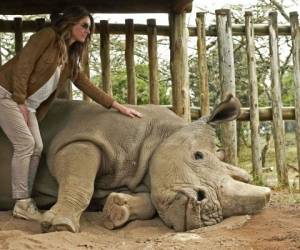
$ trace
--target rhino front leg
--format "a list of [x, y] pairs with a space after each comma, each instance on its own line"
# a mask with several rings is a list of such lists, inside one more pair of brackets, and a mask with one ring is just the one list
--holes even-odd
[[101, 151], [93, 144], [89, 142], [76, 142], [68, 145], [61, 149], [56, 155], [50, 170], [58, 182], [59, 186], [57, 201], [55, 205], [48, 211], [44, 213], [43, 220], [41, 224], [43, 232], [54, 231], [64, 231], [79, 232], [80, 225], [79, 224], [80, 217], [82, 213], [88, 206], [92, 197], [94, 189], [94, 181], [100, 165], [101, 157]]
[[156, 210], [155, 209], [151, 202], [150, 195], [149, 193], [128, 194], [124, 193], [111, 193], [108, 197], [106, 201], [103, 209], [104, 221], [104, 226], [109, 229], [114, 229], [122, 226], [126, 223], [133, 220], [139, 219], [143, 220], [147, 219], [151, 219], [154, 215]]

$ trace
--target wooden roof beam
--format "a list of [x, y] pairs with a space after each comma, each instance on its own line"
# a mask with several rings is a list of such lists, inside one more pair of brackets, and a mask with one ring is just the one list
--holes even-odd
[[73, 5], [81, 5], [85, 7], [92, 13], [167, 13], [176, 12], [174, 13], [190, 12], [192, 9], [192, 4], [193, 0], [71, 0], [53, 0], [49, 1], [31, 0], [0, 0], [0, 14], [9, 15], [19, 15], [42, 14], [47, 14], [61, 11], [67, 7]]

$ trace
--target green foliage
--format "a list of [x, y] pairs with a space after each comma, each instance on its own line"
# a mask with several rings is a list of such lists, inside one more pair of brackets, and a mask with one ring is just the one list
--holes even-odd
[[[125, 61], [125, 37], [120, 35], [111, 35], [110, 39], [111, 39], [110, 59], [111, 65], [111, 78], [114, 98], [121, 103], [127, 103], [127, 91], [128, 87], [127, 76]], [[147, 51], [147, 44], [144, 36], [135, 36], [135, 53], [134, 57], [135, 61], [136, 84], [137, 104], [145, 104], [149, 103], [149, 73]], [[171, 97], [170, 90], [171, 83], [169, 77], [169, 64], [168, 60], [160, 58], [159, 72], [161, 77], [159, 77], [159, 88], [160, 104], [170, 104]], [[99, 68], [100, 68], [101, 64], [99, 57], [100, 52], [99, 47], [100, 42], [99, 35], [95, 34], [93, 38], [92, 44], [90, 48], [90, 69], [93, 75], [92, 80], [98, 86], [102, 87], [102, 81]]]
[[284, 73], [284, 74], [282, 77], [282, 99], [284, 106], [294, 106], [295, 102], [295, 94], [294, 81], [292, 68], [288, 68]]
[[[135, 65], [136, 77], [136, 84], [137, 102], [140, 106], [140, 104], [145, 104], [149, 103], [149, 72], [148, 65], [144, 64], [139, 64]], [[120, 67], [112, 71], [112, 79], [113, 95], [116, 100], [122, 103], [127, 103], [127, 75], [125, 67]], [[160, 102], [162, 105], [170, 103], [170, 96], [166, 95], [167, 90], [167, 86], [160, 81]], [[102, 82], [99, 76], [92, 77], [94, 83]]]
[[[144, 104], [149, 103], [149, 89], [148, 82], [147, 65], [136, 65], [135, 69], [137, 78], [136, 79], [137, 104]], [[119, 101], [123, 103], [127, 103], [127, 78], [126, 69], [124, 68], [122, 69], [117, 70], [119, 71], [115, 71], [112, 82], [113, 82], [113, 93], [115, 98]]]

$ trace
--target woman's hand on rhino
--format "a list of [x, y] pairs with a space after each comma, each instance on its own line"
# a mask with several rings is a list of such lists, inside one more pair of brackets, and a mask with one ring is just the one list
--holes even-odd
[[139, 112], [131, 108], [130, 108], [123, 106], [119, 109], [118, 110], [119, 112], [132, 118], [137, 117], [141, 118], [142, 116], [143, 115]]
[[137, 117], [141, 118], [142, 116], [142, 114], [134, 109], [130, 108], [127, 107], [121, 104], [116, 101], [114, 101], [112, 105], [112, 107], [119, 111], [119, 112], [132, 118]]

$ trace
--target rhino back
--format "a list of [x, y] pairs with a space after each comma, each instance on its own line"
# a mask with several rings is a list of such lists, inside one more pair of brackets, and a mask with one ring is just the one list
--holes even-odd
[[[75, 141], [91, 141], [100, 148], [103, 153], [102, 158], [102, 162], [99, 175], [96, 181], [96, 191], [113, 189], [126, 186], [132, 190], [139, 184], [147, 170], [149, 157], [161, 141], [178, 129], [185, 125], [184, 121], [166, 108], [153, 105], [139, 106], [133, 107], [143, 114], [143, 119], [135, 118], [131, 119], [113, 110], [108, 110], [96, 104], [87, 103], [79, 101], [55, 101], [47, 115], [40, 125], [41, 134], [43, 139], [44, 149], [41, 163], [39, 167], [35, 184], [35, 193], [38, 205], [46, 205], [54, 201], [56, 196], [58, 187], [54, 177], [51, 176], [51, 164], [56, 152], [62, 147]], [[13, 201], [11, 198], [11, 160], [13, 152], [12, 146], [8, 139], [0, 128], [0, 209], [11, 209], [13, 205]]]
[[102, 153], [102, 159], [100, 171], [95, 184], [96, 191], [103, 190], [110, 190], [125, 186], [133, 190], [139, 185], [147, 170], [148, 166], [148, 162], [153, 152], [161, 141], [180, 128], [186, 125], [185, 121], [166, 108], [154, 105], [136, 106], [134, 108], [143, 114], [143, 118], [130, 118], [114, 110], [108, 110], [96, 104], [86, 103], [78, 101], [57, 101], [53, 106], [41, 125], [42, 136], [45, 143], [44, 150], [47, 155], [47, 162], [51, 172], [52, 162], [56, 153], [62, 147], [75, 141], [88, 141], [92, 142], [100, 148]]

